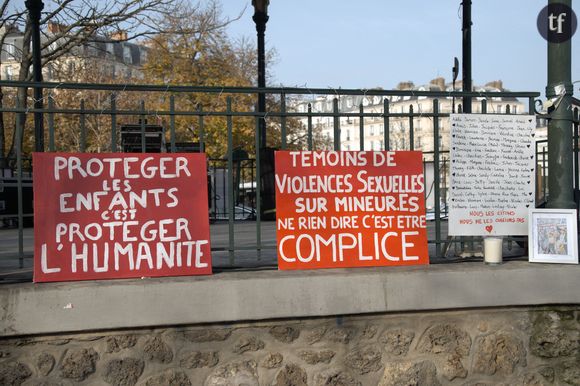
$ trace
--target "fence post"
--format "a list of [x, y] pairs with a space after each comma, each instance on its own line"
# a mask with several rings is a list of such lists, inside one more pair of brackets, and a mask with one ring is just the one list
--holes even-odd
[[334, 97], [333, 102], [333, 113], [334, 135], [334, 150], [336, 151], [340, 151], [340, 139], [341, 141], [340, 134], [340, 123], [339, 112], [338, 99]]
[[308, 107], [307, 126], [308, 133], [307, 136], [308, 146], [308, 150], [311, 151], [313, 150], [313, 141], [312, 134], [313, 136], [312, 129], [312, 107], [311, 103], [308, 103]]
[[435, 212], [436, 254], [436, 258], [441, 256], [441, 241], [440, 200], [440, 167], [439, 165], [440, 159], [439, 126], [439, 106], [438, 99], [433, 99], [433, 110], [434, 118], [433, 116], [434, 134], [434, 180], [435, 194], [434, 198]]
[[232, 267], [234, 263], [234, 251], [235, 247], [234, 238], [234, 218], [235, 214], [234, 201], [235, 200], [234, 193], [233, 157], [233, 130], [231, 104], [232, 104], [231, 96], [227, 96], [226, 102], [227, 137], [227, 156], [228, 178], [228, 220], [229, 242], [228, 252], [229, 254], [229, 263]]
[[170, 119], [170, 145], [171, 153], [175, 153], [176, 151], [175, 140], [176, 142], [175, 123], [175, 99], [174, 95], [171, 95], [169, 99]]
[[55, 139], [54, 116], [54, 112], [53, 114], [54, 106], [54, 101], [51, 93], [48, 98], [48, 115], [49, 137], [49, 151], [54, 153], [55, 149]]
[[199, 104], [198, 107], [198, 115], [199, 113], [198, 120], [199, 132], [200, 148], [200, 152], [205, 152], [205, 147], [206, 149], [205, 142], [205, 132], [204, 123], [203, 108], [201, 104]]
[[409, 134], [410, 150], [413, 151], [414, 149], [414, 118], [413, 113], [414, 115], [414, 110], [413, 105], [409, 105]]
[[116, 108], [116, 94], [112, 93], [110, 96], [111, 119], [111, 152], [116, 152], [117, 150], [117, 124], [116, 119], [117, 115]]
[[390, 151], [390, 130], [389, 123], [390, 125], [389, 114], [389, 101], [388, 99], [384, 99], [383, 105], [383, 109], [384, 131], [384, 137], [385, 149], [386, 151]]
[[86, 149], [86, 125], [85, 106], [85, 102], [83, 98], [80, 102], [80, 151], [85, 153]]
[[286, 113], [287, 113], [286, 108], [286, 97], [284, 93], [282, 93], [281, 96], [281, 138], [281, 148], [282, 150], [286, 150], [287, 144], [287, 135], [286, 118], [287, 120]]
[[146, 152], [146, 134], [145, 127], [146, 123], [145, 106], [145, 101], [141, 99], [140, 105], [140, 109], [141, 113], [140, 118], [140, 122], [141, 144], [141, 152], [144, 153]]
[[[364, 110], [362, 102], [359, 106], [359, 147], [360, 151], [364, 151]], [[371, 145], [371, 151], [373, 150]]]

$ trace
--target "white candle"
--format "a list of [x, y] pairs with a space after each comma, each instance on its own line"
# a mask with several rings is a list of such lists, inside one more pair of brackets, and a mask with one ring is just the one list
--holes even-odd
[[484, 262], [487, 264], [502, 264], [502, 242], [503, 241], [501, 237], [488, 237], [484, 239]]

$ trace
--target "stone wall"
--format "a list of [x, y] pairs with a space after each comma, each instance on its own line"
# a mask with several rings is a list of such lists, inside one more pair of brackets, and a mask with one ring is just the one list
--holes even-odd
[[381, 385], [580, 385], [580, 306], [564, 307], [472, 310], [443, 312], [394, 314], [197, 326], [53, 336], [12, 338], [0, 340], [0, 385], [70, 385], [74, 384], [99, 385], [199, 385], [208, 386], [245, 385], [300, 386]]

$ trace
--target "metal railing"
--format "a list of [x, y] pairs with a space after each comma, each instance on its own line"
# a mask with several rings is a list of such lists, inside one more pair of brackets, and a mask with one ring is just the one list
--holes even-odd
[[[142, 85], [42, 83], [0, 81], [4, 94], [4, 104], [0, 109], [6, 127], [13, 129], [15, 148], [14, 159], [6, 160], [3, 180], [4, 196], [9, 189], [15, 189], [16, 204], [16, 213], [0, 213], [0, 219], [8, 226], [18, 226], [17, 248], [9, 258], [19, 259], [20, 263], [31, 254], [24, 252], [24, 227], [30, 223], [26, 192], [31, 188], [31, 174], [33, 166], [29, 162], [32, 139], [24, 134], [31, 130], [34, 113], [42, 113], [46, 133], [46, 151], [122, 152], [121, 126], [127, 123], [137, 127], [141, 151], [147, 151], [147, 135], [150, 122], [163, 128], [161, 151], [174, 152], [183, 150], [182, 141], [192, 144], [189, 150], [212, 152], [208, 165], [208, 183], [210, 219], [227, 228], [227, 240], [222, 244], [212, 242], [212, 251], [226, 254], [229, 266], [236, 266], [238, 257], [248, 253], [255, 258], [252, 266], [268, 265], [262, 258], [266, 251], [275, 256], [275, 236], [264, 230], [261, 203], [262, 182], [260, 177], [262, 164], [258, 131], [261, 119], [266, 121], [270, 140], [267, 146], [283, 149], [321, 150], [328, 149], [341, 150], [341, 128], [346, 120], [354, 119], [358, 122], [359, 144], [359, 150], [365, 150], [369, 122], [382, 123], [381, 148], [385, 150], [403, 149], [424, 151], [425, 172], [432, 174], [432, 183], [426, 187], [426, 200], [432, 204], [432, 234], [429, 238], [431, 258], [444, 258], [450, 242], [444, 229], [449, 165], [448, 149], [443, 143], [442, 120], [448, 119], [450, 112], [440, 108], [452, 98], [472, 97], [480, 100], [477, 110], [484, 114], [488, 113], [490, 101], [500, 98], [511, 101], [526, 100], [529, 111], [534, 111], [534, 101], [540, 94], [535, 92], [456, 92], [401, 90], [314, 89], [300, 88], [250, 88]], [[20, 87], [43, 88], [43, 108], [19, 107], [8, 95]], [[236, 240], [236, 229], [240, 224], [239, 220], [255, 221], [255, 240]], [[266, 93], [269, 103], [268, 112], [264, 114], [256, 111], [254, 103], [259, 93]], [[316, 122], [326, 119], [332, 136], [321, 136], [322, 124]], [[348, 107], [340, 101], [350, 97], [361, 101], [359, 105]], [[317, 100], [328, 101], [329, 109], [314, 109]], [[296, 100], [306, 101], [307, 108], [302, 111], [295, 110]], [[374, 97], [381, 102], [365, 107], [362, 101]], [[429, 126], [414, 127], [424, 118], [428, 119]], [[509, 104], [501, 113], [511, 114]], [[394, 105], [405, 107], [394, 112]], [[246, 154], [235, 154], [242, 147]]]

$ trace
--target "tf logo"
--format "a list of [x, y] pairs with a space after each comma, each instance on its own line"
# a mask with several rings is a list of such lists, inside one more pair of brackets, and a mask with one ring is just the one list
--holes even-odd
[[551, 43], [564, 43], [571, 39], [575, 32], [577, 27], [577, 18], [573, 10], [568, 5], [559, 3], [551, 3], [542, 9], [537, 18], [537, 27], [542, 37]]

